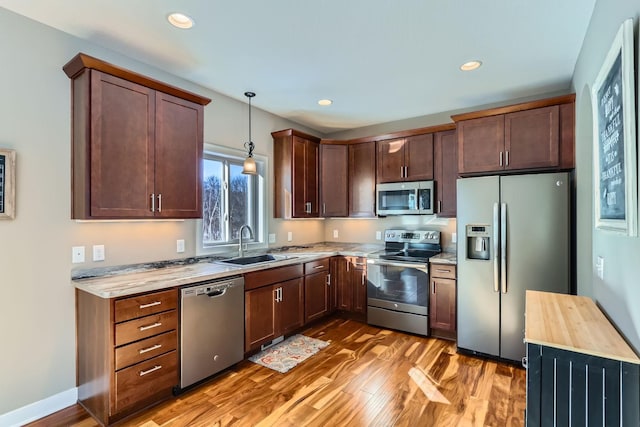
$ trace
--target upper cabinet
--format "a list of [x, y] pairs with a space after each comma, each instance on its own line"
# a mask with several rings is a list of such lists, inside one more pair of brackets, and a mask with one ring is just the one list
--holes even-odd
[[346, 185], [348, 178], [349, 148], [347, 144], [321, 144], [320, 150], [321, 156], [320, 164], [321, 216], [326, 217], [347, 217], [349, 214], [349, 206], [348, 185]]
[[457, 209], [456, 187], [457, 173], [457, 139], [455, 130], [436, 132], [434, 140], [434, 178], [436, 186], [435, 191], [436, 202], [435, 213], [440, 217], [455, 217]]
[[574, 167], [574, 138], [573, 134], [574, 118], [574, 94], [550, 99], [452, 116], [457, 125], [458, 151], [458, 174], [471, 174], [521, 170], [554, 169], [570, 169]]
[[123, 69], [83, 54], [79, 54], [64, 66], [64, 71], [72, 80], [72, 219], [201, 218], [201, 166], [203, 139], [203, 108], [210, 100]]
[[320, 139], [316, 137], [291, 129], [271, 133], [274, 143], [274, 218], [319, 218], [319, 145]]
[[430, 133], [402, 138], [377, 141], [377, 182], [382, 183], [391, 182], [412, 181], [429, 180], [433, 179], [433, 134]]
[[348, 181], [349, 193], [349, 217], [376, 217], [375, 209], [376, 163], [376, 148], [375, 143], [371, 142], [349, 144], [349, 177]]

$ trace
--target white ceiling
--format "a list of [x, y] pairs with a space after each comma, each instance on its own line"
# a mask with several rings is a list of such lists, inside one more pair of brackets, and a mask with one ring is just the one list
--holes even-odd
[[[0, 0], [0, 6], [76, 36], [85, 39], [245, 102], [244, 91], [257, 92], [253, 105], [326, 134], [337, 131], [557, 91], [568, 90], [573, 71], [596, 0], [246, 0]], [[194, 18], [196, 25], [190, 30], [175, 29], [166, 22], [166, 15], [178, 10]], [[458, 67], [470, 59], [479, 59], [485, 64], [474, 72], [461, 72]], [[333, 99], [334, 105], [321, 108], [316, 102], [322, 98]]]

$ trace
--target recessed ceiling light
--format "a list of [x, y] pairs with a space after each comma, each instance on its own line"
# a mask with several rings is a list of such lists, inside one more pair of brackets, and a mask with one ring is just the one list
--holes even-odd
[[194, 27], [194, 23], [193, 19], [186, 15], [178, 12], [169, 14], [167, 18], [170, 24], [178, 28], [184, 29], [188, 29]]
[[472, 60], [461, 65], [460, 68], [463, 71], [470, 71], [478, 69], [482, 64], [482, 62], [478, 60]]
[[318, 104], [322, 106], [328, 106], [332, 104], [333, 102], [332, 100], [326, 99], [322, 99], [318, 101]]

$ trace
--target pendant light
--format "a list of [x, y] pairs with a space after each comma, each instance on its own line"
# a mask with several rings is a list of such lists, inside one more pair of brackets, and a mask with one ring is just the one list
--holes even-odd
[[249, 141], [244, 143], [244, 145], [247, 150], [247, 157], [244, 161], [242, 174], [257, 175], [257, 169], [255, 160], [253, 158], [253, 151], [255, 146], [251, 139], [251, 100], [256, 94], [252, 92], [245, 92], [244, 95], [249, 98]]

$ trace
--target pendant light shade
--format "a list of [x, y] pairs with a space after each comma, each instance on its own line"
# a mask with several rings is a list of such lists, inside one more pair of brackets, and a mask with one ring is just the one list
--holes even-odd
[[247, 157], [244, 162], [242, 174], [257, 175], [257, 169], [255, 160], [253, 158], [253, 151], [255, 146], [251, 139], [251, 100], [256, 94], [252, 92], [245, 92], [244, 95], [249, 98], [249, 141], [244, 143], [244, 145], [247, 150]]

